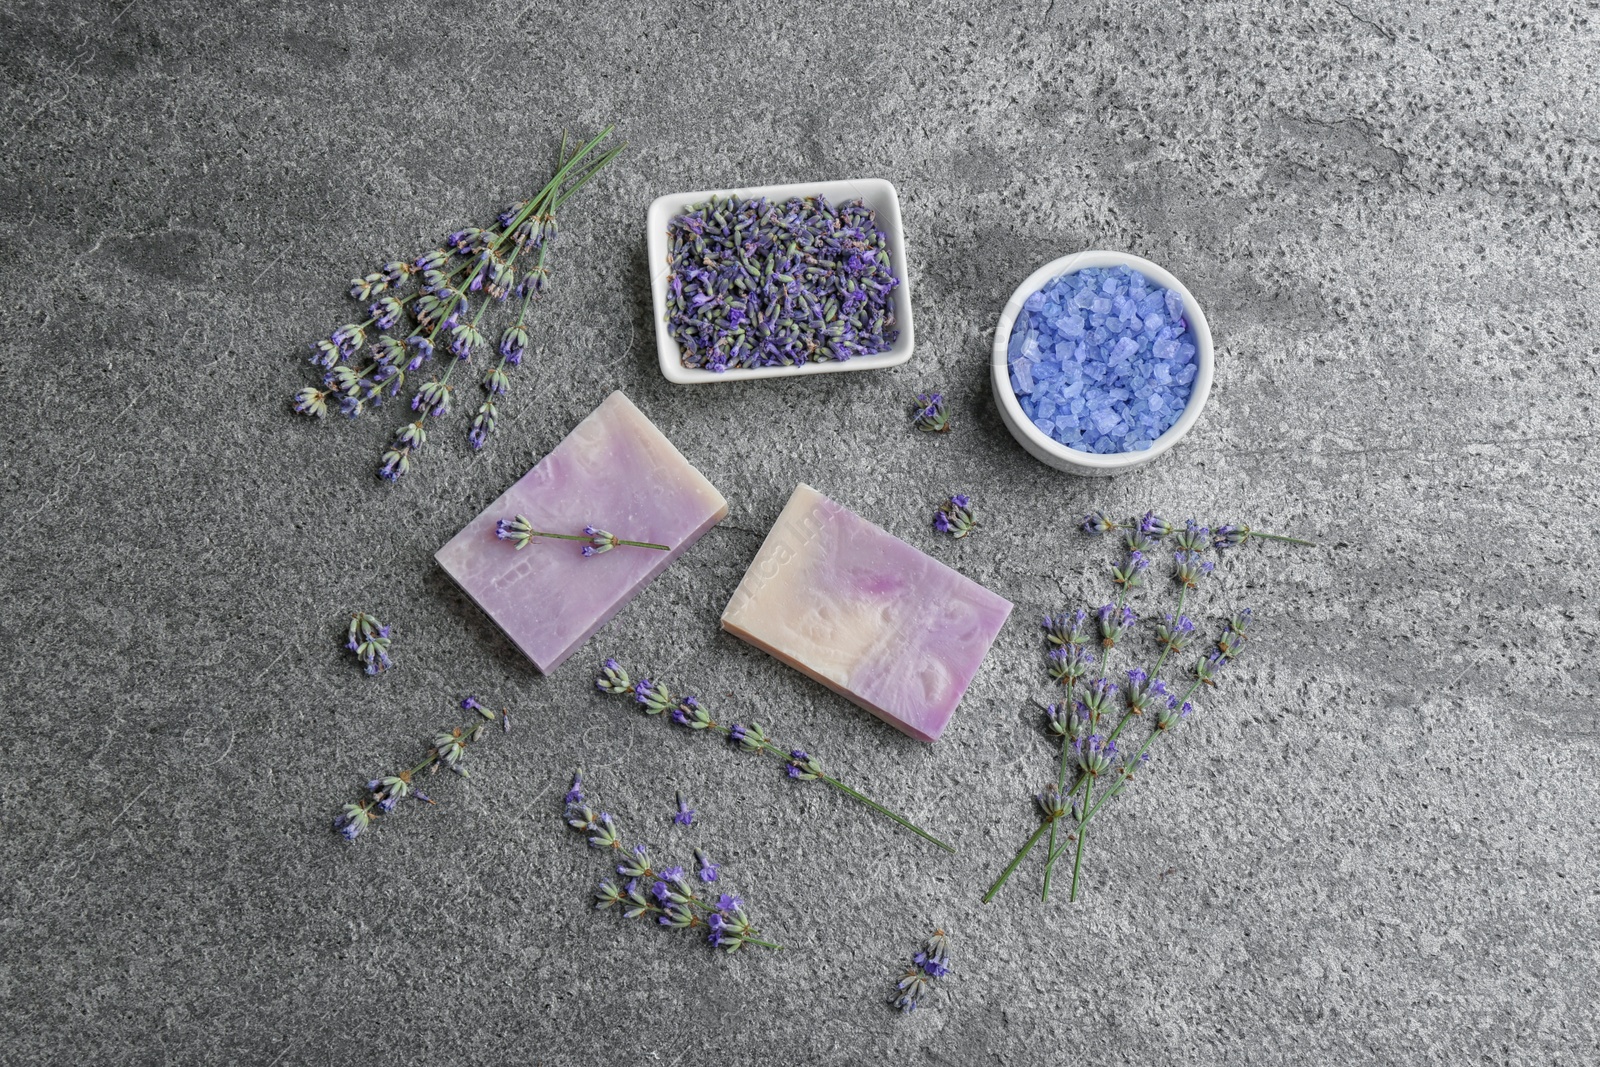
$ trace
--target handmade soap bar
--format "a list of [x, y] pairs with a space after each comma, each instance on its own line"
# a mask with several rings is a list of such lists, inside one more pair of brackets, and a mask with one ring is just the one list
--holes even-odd
[[[550, 673], [645, 586], [727, 513], [726, 499], [619, 390], [612, 393], [533, 468], [435, 554], [440, 564], [544, 674]], [[667, 545], [670, 551], [625, 546], [585, 557], [578, 542], [537, 538], [520, 551], [496, 537], [496, 520], [525, 515], [536, 530], [579, 535], [589, 524], [623, 538]]]
[[930, 742], [939, 737], [1013, 606], [1009, 602], [802, 484], [794, 491], [721, 617], [722, 627], [821, 682], [909, 735]]

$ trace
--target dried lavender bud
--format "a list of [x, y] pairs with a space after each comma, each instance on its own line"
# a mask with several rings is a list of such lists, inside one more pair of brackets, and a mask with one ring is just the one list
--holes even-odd
[[1163, 539], [1171, 533], [1173, 528], [1170, 523], [1152, 510], [1145, 513], [1140, 522], [1139, 530], [1158, 541]]
[[601, 692], [616, 695], [632, 692], [632, 683], [625, 669], [613, 657], [603, 661], [601, 674], [596, 679], [597, 689]]
[[688, 827], [693, 825], [696, 811], [688, 807], [681, 791], [676, 794], [677, 809], [672, 818], [673, 824]]
[[718, 881], [719, 865], [712, 862], [706, 852], [696, 847], [694, 854], [696, 859], [698, 876], [703, 883], [713, 883]]
[[916, 395], [913, 413], [913, 425], [916, 429], [932, 433], [947, 433], [950, 429], [950, 421], [943, 396], [938, 392], [930, 392]]
[[932, 991], [936, 980], [946, 977], [950, 972], [948, 938], [940, 928], [923, 943], [913, 957], [911, 965], [896, 983], [896, 994], [889, 1002], [903, 1013], [910, 1013], [923, 1003]]
[[1084, 530], [1091, 534], [1101, 534], [1121, 529], [1120, 525], [1107, 517], [1102, 512], [1096, 511], [1090, 513], [1085, 519], [1082, 525]]
[[937, 532], [948, 533], [954, 538], [960, 539], [969, 535], [978, 525], [971, 507], [970, 497], [964, 494], [953, 494], [933, 515], [933, 527]]
[[683, 365], [718, 372], [738, 368], [789, 366], [875, 354], [889, 349], [898, 337], [890, 294], [900, 283], [890, 266], [886, 235], [877, 227], [874, 212], [858, 200], [837, 206], [820, 197], [793, 199], [781, 204], [735, 198], [695, 205], [669, 222], [668, 328], [681, 350]]
[[391, 628], [381, 623], [376, 616], [363, 612], [353, 614], [348, 629], [345, 646], [361, 660], [368, 675], [376, 675], [388, 669], [392, 664], [389, 652], [391, 641]]

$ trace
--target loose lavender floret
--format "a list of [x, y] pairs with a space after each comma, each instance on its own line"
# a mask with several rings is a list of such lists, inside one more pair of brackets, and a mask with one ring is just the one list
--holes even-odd
[[958, 540], [969, 535], [978, 526], [969, 495], [957, 493], [951, 496], [934, 514], [932, 524], [935, 531], [949, 534]]
[[936, 980], [946, 977], [950, 972], [948, 937], [942, 929], [938, 929], [920, 946], [907, 970], [896, 983], [896, 993], [889, 1002], [903, 1013], [909, 1013], [921, 1006], [932, 991]]
[[899, 336], [890, 294], [900, 284], [891, 267], [887, 236], [877, 225], [874, 211], [857, 200], [834, 206], [822, 197], [793, 198], [781, 203], [735, 197], [696, 205], [669, 221], [668, 329], [681, 350], [683, 366], [721, 372], [728, 369], [791, 366], [871, 355], [889, 350]]
[[689, 808], [681, 792], [677, 792], [676, 796], [677, 810], [672, 817], [672, 822], [676, 825], [688, 827], [693, 825], [696, 813], [694, 809]]
[[362, 661], [366, 675], [377, 675], [393, 665], [389, 652], [392, 641], [390, 627], [381, 623], [376, 616], [363, 612], [353, 614], [348, 630], [345, 646]]
[[1197, 350], [1185, 316], [1182, 299], [1176, 292], [1156, 286], [1138, 272], [1122, 265], [1110, 268], [1088, 268], [1058, 277], [1026, 299], [1007, 346], [1011, 385], [1025, 414], [1041, 431], [1067, 447], [1097, 453], [1143, 451], [1174, 424], [1188, 403], [1198, 369]]
[[932, 433], [947, 433], [950, 429], [950, 418], [942, 394], [938, 392], [929, 392], [916, 395], [913, 413], [913, 426], [919, 430]]

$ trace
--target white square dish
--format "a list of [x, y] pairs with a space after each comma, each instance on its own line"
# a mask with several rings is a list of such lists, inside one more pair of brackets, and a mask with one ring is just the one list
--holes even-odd
[[[692, 384], [879, 369], [901, 365], [910, 359], [914, 348], [914, 333], [904, 233], [897, 193], [892, 183], [882, 179], [858, 179], [735, 188], [670, 194], [659, 197], [651, 204], [647, 216], [647, 246], [659, 364], [664, 377], [677, 384]], [[679, 346], [669, 332], [667, 321], [667, 291], [671, 270], [669, 258], [669, 223], [675, 216], [714, 197], [721, 198], [733, 196], [781, 201], [796, 197], [821, 196], [836, 204], [858, 199], [875, 212], [877, 225], [888, 238], [891, 265], [899, 281], [891, 297], [899, 337], [888, 351], [852, 359], [763, 368], [733, 368], [720, 373], [683, 365]]]

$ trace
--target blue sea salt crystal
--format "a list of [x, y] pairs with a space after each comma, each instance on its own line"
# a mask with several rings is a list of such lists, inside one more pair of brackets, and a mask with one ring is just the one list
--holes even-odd
[[1070, 447], [1102, 454], [1144, 450], [1175, 423], [1187, 405], [1197, 371], [1197, 353], [1179, 294], [1159, 287], [1129, 267], [1086, 268], [1057, 278], [1026, 298], [1007, 346], [1011, 383], [1026, 416], [1049, 437]]

